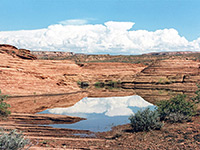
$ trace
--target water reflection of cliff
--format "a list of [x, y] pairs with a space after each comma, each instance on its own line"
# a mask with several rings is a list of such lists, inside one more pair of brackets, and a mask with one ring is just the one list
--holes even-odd
[[91, 87], [87, 89], [88, 95], [88, 97], [110, 97], [123, 96], [138, 95], [140, 96], [147, 101], [153, 104], [157, 104], [155, 103], [162, 100], [167, 100], [174, 96], [178, 94], [185, 94], [189, 96], [193, 95], [193, 93], [189, 91], [185, 91], [179, 90], [181, 91], [176, 90], [161, 88], [152, 88], [147, 89], [143, 88], [120, 88], [116, 89], [102, 88], [96, 89], [98, 88]]

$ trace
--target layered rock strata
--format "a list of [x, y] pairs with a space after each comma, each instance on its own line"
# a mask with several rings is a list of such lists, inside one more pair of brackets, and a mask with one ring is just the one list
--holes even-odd
[[107, 62], [103, 63], [86, 63], [81, 65], [83, 72], [82, 74], [78, 75], [78, 79], [81, 81], [89, 82], [90, 84], [94, 84], [97, 82], [119, 81], [120, 82], [130, 82], [134, 81], [135, 75], [145, 68], [146, 66], [139, 64], [122, 63], [118, 63]]
[[[168, 91], [168, 96], [171, 91], [172, 94], [172, 91], [182, 93], [186, 93], [191, 94], [195, 92], [197, 88], [196, 83], [200, 82], [200, 62], [190, 60], [180, 59], [169, 59], [167, 60], [159, 60], [154, 63], [141, 71], [137, 76], [134, 81], [132, 87], [138, 90], [142, 91], [143, 88], [143, 92], [141, 92], [137, 93], [140, 95], [148, 101], [152, 102], [152, 99], [150, 95], [151, 94], [146, 94], [144, 93], [149, 93], [149, 89], [154, 90], [161, 90]], [[156, 101], [155, 98], [153, 101]]]
[[38, 58], [34, 55], [32, 54], [31, 54], [30, 50], [23, 49], [19, 49], [14, 46], [5, 44], [0, 44], [0, 53], [6, 53], [14, 57], [18, 57], [23, 59], [27, 59], [34, 60]]

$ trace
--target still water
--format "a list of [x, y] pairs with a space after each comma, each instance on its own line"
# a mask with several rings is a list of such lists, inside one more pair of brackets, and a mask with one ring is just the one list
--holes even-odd
[[139, 110], [144, 109], [148, 107], [153, 110], [155, 107], [154, 105], [146, 101], [141, 97], [137, 95], [132, 95], [134, 96], [115, 97], [95, 98], [90, 98], [86, 97], [81, 100], [74, 105], [74, 106], [66, 108], [60, 108], [48, 109], [40, 113], [55, 114], [74, 116], [81, 117], [86, 119], [73, 124], [57, 124], [47, 125], [45, 126], [50, 126], [56, 128], [65, 128], [83, 130], [88, 130], [96, 132], [110, 131], [113, 126], [129, 123], [128, 117], [132, 114], [136, 113]]

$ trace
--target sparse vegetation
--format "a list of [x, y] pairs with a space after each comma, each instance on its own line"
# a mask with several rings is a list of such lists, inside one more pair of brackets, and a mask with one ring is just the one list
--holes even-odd
[[26, 145], [30, 144], [30, 142], [28, 138], [27, 140], [21, 132], [17, 132], [17, 130], [13, 130], [8, 133], [7, 133], [2, 129], [0, 133], [0, 149], [7, 150], [18, 150], [23, 149]]
[[143, 131], [147, 131], [155, 129], [161, 129], [162, 125], [164, 124], [160, 121], [166, 121], [172, 123], [190, 121], [192, 116], [193, 116], [197, 113], [196, 108], [196, 104], [200, 104], [200, 85], [196, 85], [198, 86], [198, 90], [194, 93], [197, 95], [189, 100], [186, 100], [186, 95], [182, 94], [173, 97], [169, 100], [164, 100], [157, 103], [157, 107], [156, 110], [152, 111], [148, 108], [143, 111], [139, 111], [134, 115], [132, 115], [128, 118], [131, 122], [131, 126], [134, 132]]
[[102, 82], [97, 82], [93, 85], [97, 88], [103, 88], [104, 87], [104, 83]]
[[79, 85], [81, 85], [81, 81], [78, 80], [77, 83]]
[[200, 102], [200, 85], [198, 83], [197, 86], [198, 88], [196, 92], [195, 91], [196, 96], [191, 99], [195, 104], [199, 104]]
[[7, 117], [11, 112], [7, 109], [11, 106], [5, 102], [3, 101], [6, 100], [7, 96], [8, 95], [2, 95], [1, 93], [1, 89], [0, 91], [0, 117]]
[[160, 78], [157, 83], [158, 84], [169, 84], [173, 82], [173, 81], [167, 78]]
[[88, 82], [78, 81], [77, 80], [77, 84], [82, 88], [86, 88], [90, 85], [89, 84]]
[[106, 87], [104, 86], [116, 88], [120, 86], [121, 82], [119, 81], [115, 81], [109, 80], [111, 81], [101, 82], [97, 82], [93, 85], [97, 88], [101, 88]]
[[109, 82], [105, 84], [108, 86], [116, 87], [121, 84], [121, 82], [119, 81], [109, 81]]
[[147, 131], [156, 129], [160, 129], [163, 125], [162, 121], [161, 123], [160, 120], [159, 115], [157, 111], [156, 110], [152, 111], [148, 108], [142, 111], [138, 111], [135, 115], [131, 115], [129, 118], [129, 119], [131, 123], [132, 128], [134, 132], [143, 131]]
[[160, 116], [161, 120], [169, 121], [173, 123], [174, 122], [178, 122], [189, 121], [194, 114], [195, 116], [196, 111], [195, 110], [195, 104], [193, 102], [187, 101], [186, 100], [186, 95], [180, 94], [174, 97], [169, 100], [165, 100], [161, 101], [157, 104], [157, 110]]

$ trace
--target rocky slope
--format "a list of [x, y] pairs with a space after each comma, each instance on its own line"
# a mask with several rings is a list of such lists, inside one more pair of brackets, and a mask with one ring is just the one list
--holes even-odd
[[[0, 79], [1, 83], [0, 88], [4, 94], [7, 94], [11, 96], [30, 96], [34, 97], [36, 95], [41, 96], [50, 94], [59, 94], [75, 92], [82, 90], [78, 87], [77, 82], [85, 82], [91, 84], [98, 82], [120, 81], [123, 85], [124, 88], [134, 88], [133, 93], [138, 94], [148, 101], [153, 103], [161, 98], [168, 99], [172, 95], [178, 94], [172, 92], [184, 93], [186, 92], [190, 94], [196, 90], [196, 82], [198, 82], [200, 78], [200, 63], [197, 61], [173, 58], [164, 60], [157, 60], [147, 67], [140, 64], [122, 63], [116, 62], [86, 63], [76, 64], [72, 61], [68, 60], [28, 60], [22, 59], [12, 53], [12, 50], [17, 50], [17, 48], [10, 46], [2, 45], [0, 53], [1, 64], [0, 67]], [[7, 51], [1, 50], [3, 49], [7, 49]], [[92, 95], [96, 95], [94, 91]], [[40, 108], [35, 108], [37, 111]], [[55, 105], [51, 105], [52, 108]], [[34, 108], [32, 112], [34, 112]]]
[[66, 60], [24, 60], [19, 58], [15, 58], [7, 54], [0, 53], [1, 64], [0, 67], [0, 72], [1, 76], [0, 77], [1, 83], [0, 88], [3, 93], [10, 95], [29, 95], [48, 94], [63, 93], [74, 92], [78, 90], [77, 81], [85, 81], [91, 83], [108, 80], [132, 81], [133, 76], [137, 73], [144, 68], [144, 66], [131, 64], [117, 63], [104, 63], [88, 64], [84, 64], [81, 66], [75, 64], [74, 62]]
[[145, 99], [148, 101], [152, 102], [156, 100], [156, 99], [152, 100], [151, 96], [155, 96], [155, 94], [151, 93], [149, 93], [148, 89], [152, 89], [153, 91], [157, 90], [161, 94], [159, 95], [165, 94], [170, 95], [169, 93], [173, 94], [172, 90], [173, 91], [174, 91], [182, 93], [189, 93], [187, 94], [193, 93], [197, 88], [196, 83], [200, 82], [200, 62], [190, 60], [182, 59], [170, 59], [166, 60], [158, 60], [154, 63], [143, 70], [138, 74], [133, 83], [134, 83], [133, 87], [138, 90], [139, 89], [144, 89], [137, 93], [140, 95]]
[[70, 70], [71, 73], [78, 73], [80, 68], [80, 67], [70, 61], [51, 61], [29, 60], [25, 60], [15, 57], [15, 58], [7, 54], [4, 54], [0, 53], [0, 58], [1, 62], [0, 67], [0, 79], [1, 83], [0, 88], [4, 94], [7, 94], [12, 96], [15, 95], [32, 95], [43, 94], [62, 93], [73, 92], [79, 90], [78, 85], [77, 87], [76, 83], [71, 82], [65, 83], [65, 86], [60, 86], [59, 83], [63, 81], [64, 78], [65, 80], [64, 74]]
[[6, 53], [14, 57], [18, 57], [24, 59], [28, 59], [33, 60], [38, 58], [34, 55], [32, 54], [31, 54], [30, 50], [23, 49], [19, 49], [14, 46], [5, 44], [0, 44], [0, 53]]
[[[200, 62], [184, 59], [178, 59], [175, 57], [171, 57], [171, 59], [157, 60], [147, 67], [140, 64], [136, 64], [115, 62], [87, 63], [75, 64], [75, 62], [68, 60], [41, 60], [23, 59], [11, 51], [19, 51], [16, 47], [8, 45], [0, 45], [0, 58], [1, 62], [0, 67], [0, 82], [1, 80], [0, 88], [4, 94], [12, 96], [38, 96], [76, 92], [82, 90], [78, 87], [77, 82], [85, 82], [91, 84], [89, 85], [99, 82], [120, 81], [124, 88], [134, 88], [134, 92], [131, 92], [141, 96], [148, 101], [153, 103], [161, 98], [167, 99], [172, 95], [178, 94], [172, 92], [184, 93], [186, 92], [190, 94], [196, 90], [196, 84], [200, 79]], [[55, 105], [49, 105], [51, 108]], [[96, 95], [94, 91], [92, 95]], [[90, 95], [91, 92], [86, 92]], [[35, 58], [33, 55], [31, 58]], [[34, 108], [38, 110], [40, 108]], [[34, 112], [33, 108], [32, 112]]]
[[82, 73], [77, 76], [77, 79], [81, 80], [79, 81], [84, 81], [90, 83], [90, 84], [94, 84], [97, 82], [117, 81], [124, 82], [132, 82], [134, 79], [136, 74], [146, 67], [146, 66], [139, 64], [120, 63], [104, 62], [106, 63], [88, 63], [82, 64], [80, 65], [82, 69]]
[[72, 52], [67, 52], [53, 51], [31, 51], [31, 54], [35, 55], [38, 59], [48, 59], [55, 58], [53, 57], [60, 58], [58, 57], [63, 58], [68, 56], [72, 56], [75, 54]]
[[155, 61], [156, 60], [161, 60], [174, 58], [178, 59], [182, 59], [182, 58], [190, 60], [200, 61], [200, 52], [182, 51], [184, 52], [159, 52], [140, 55], [115, 55], [103, 54], [99, 55], [89, 54], [78, 54], [70, 52], [48, 52], [42, 51], [34, 52], [32, 51], [31, 53], [36, 55], [38, 58], [39, 59], [61, 60], [71, 60], [77, 62], [75, 63], [102, 62], [118, 62], [129, 63], [140, 64], [149, 65]]

